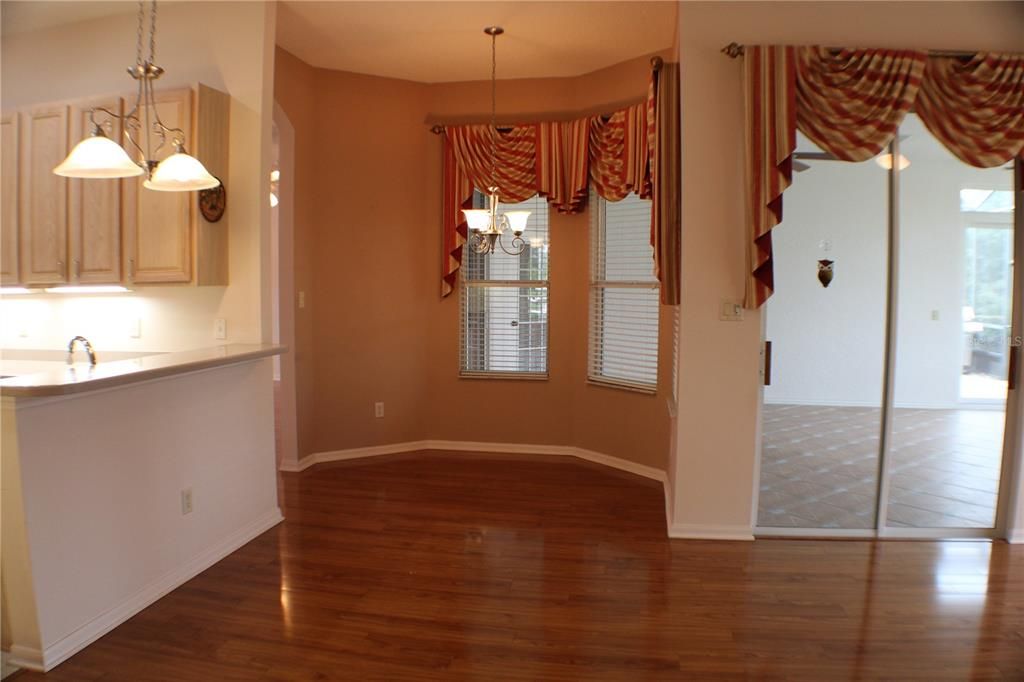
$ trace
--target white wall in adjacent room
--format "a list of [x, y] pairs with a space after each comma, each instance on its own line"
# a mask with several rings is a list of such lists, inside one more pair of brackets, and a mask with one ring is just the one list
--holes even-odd
[[[765, 389], [765, 401], [770, 403], [881, 406], [885, 335], [888, 173], [873, 161], [856, 164], [833, 161], [812, 161], [808, 170], [797, 173], [784, 199], [784, 220], [773, 232], [776, 290], [766, 307], [766, 338], [772, 342], [772, 385]], [[962, 163], [944, 150], [914, 118], [907, 121], [903, 151], [912, 164], [900, 173], [899, 230], [899, 277], [895, 406], [899, 407], [956, 408], [965, 347], [962, 316], [964, 289], [964, 220], [960, 211], [960, 190], [967, 188], [1010, 189], [1013, 174], [1001, 169], [976, 169]], [[817, 260], [833, 259], [834, 280], [826, 290], [817, 280]]]

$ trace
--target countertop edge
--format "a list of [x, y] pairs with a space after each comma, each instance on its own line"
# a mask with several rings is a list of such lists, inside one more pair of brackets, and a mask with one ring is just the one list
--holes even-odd
[[[288, 348], [282, 345], [268, 345], [248, 350], [233, 352], [229, 355], [191, 360], [184, 359], [179, 362], [159, 367], [139, 369], [112, 376], [102, 377], [71, 383], [59, 383], [31, 386], [0, 386], [0, 396], [14, 398], [42, 398], [63, 396], [126, 386], [136, 383], [241, 363], [286, 353]], [[211, 349], [204, 349], [197, 351], [172, 352], [156, 356], [172, 363], [175, 355], [187, 355]], [[230, 344], [219, 348], [231, 348]]]

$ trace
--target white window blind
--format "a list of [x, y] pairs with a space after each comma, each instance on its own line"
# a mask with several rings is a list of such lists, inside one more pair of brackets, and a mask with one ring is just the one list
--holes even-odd
[[[464, 250], [462, 272], [460, 373], [464, 376], [509, 376], [529, 378], [546, 378], [548, 371], [548, 256], [549, 248], [548, 207], [545, 199], [537, 196], [517, 204], [499, 204], [499, 211], [516, 210], [531, 210], [529, 224], [523, 236], [529, 246], [518, 256], [507, 255], [498, 246], [494, 254], [479, 255], [467, 244]], [[486, 208], [486, 197], [476, 192], [473, 205]], [[510, 249], [512, 235], [508, 233], [503, 238]]]
[[657, 388], [658, 366], [659, 285], [654, 275], [653, 248], [650, 243], [651, 202], [630, 194], [620, 202], [608, 202], [591, 191], [591, 280], [588, 378], [592, 381], [652, 392]]

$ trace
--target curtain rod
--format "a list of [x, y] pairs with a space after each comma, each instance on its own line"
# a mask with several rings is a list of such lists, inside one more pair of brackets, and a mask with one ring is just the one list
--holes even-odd
[[[932, 57], [947, 57], [956, 58], [973, 57], [979, 52], [975, 51], [939, 50], [929, 50], [928, 55]], [[732, 58], [736, 58], [744, 55], [744, 45], [734, 42], [732, 42], [721, 49], [720, 52]], [[825, 48], [834, 52], [838, 52], [845, 48], [831, 47]]]
[[[599, 115], [607, 113], [607, 106], [615, 106], [615, 110], [631, 106], [637, 103], [635, 100], [630, 102], [620, 103], [612, 105], [608, 105], [600, 111], [592, 113], [586, 110], [580, 112], [576, 112], [570, 117], [564, 120], [570, 120], [588, 115]], [[654, 71], [659, 71], [663, 68], [664, 60], [659, 56], [653, 56], [650, 60], [650, 65]], [[428, 129], [435, 134], [441, 134], [445, 131], [445, 126], [441, 124], [435, 124]], [[503, 128], [510, 129], [516, 124], [497, 124], [499, 129]], [[454, 123], [451, 125], [461, 125], [466, 123]]]

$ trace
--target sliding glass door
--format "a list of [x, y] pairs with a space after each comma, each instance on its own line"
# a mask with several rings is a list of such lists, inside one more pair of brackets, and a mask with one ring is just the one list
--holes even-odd
[[1013, 170], [1011, 166], [979, 170], [960, 161], [934, 139], [916, 116], [910, 114], [901, 127], [901, 152], [911, 163], [900, 173], [899, 214], [898, 302], [892, 434], [888, 450], [890, 483], [885, 525], [894, 528], [995, 528], [1001, 475], [1011, 336], [1013, 261]]
[[870, 529], [876, 526], [876, 518], [886, 333], [887, 203], [887, 172], [874, 162], [846, 163], [834, 159], [800, 135], [794, 183], [785, 194], [785, 220], [772, 232], [776, 292], [765, 305], [766, 338], [770, 343], [770, 377], [764, 393], [758, 526], [785, 528]]
[[998, 526], [1008, 383], [1013, 345], [1014, 170], [1010, 168], [976, 169], [956, 160], [911, 113], [904, 122], [891, 153], [857, 164], [837, 160], [799, 138], [793, 186], [786, 192], [784, 222], [773, 231], [776, 291], [765, 307], [766, 383], [763, 393], [761, 463], [757, 524], [760, 534], [889, 535], [944, 537], [991, 535]]

